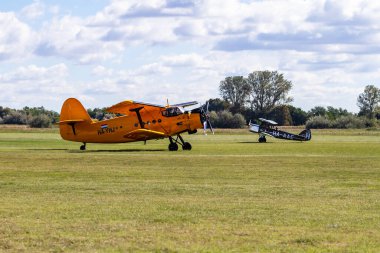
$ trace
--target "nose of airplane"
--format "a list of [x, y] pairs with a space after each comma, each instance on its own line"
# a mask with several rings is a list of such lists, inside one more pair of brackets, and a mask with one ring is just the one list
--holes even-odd
[[[199, 113], [200, 117], [200, 120], [202, 125], [206, 122], [213, 134], [214, 132], [212, 126], [210, 122], [209, 115], [208, 107], [208, 103], [207, 101], [206, 105], [202, 106], [198, 108], [193, 109], [191, 112], [192, 113]], [[204, 107], [206, 107], [206, 111], [205, 109]]]

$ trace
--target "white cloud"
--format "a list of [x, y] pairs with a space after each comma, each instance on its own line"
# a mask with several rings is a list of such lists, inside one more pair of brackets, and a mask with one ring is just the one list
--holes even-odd
[[14, 13], [10, 12], [5, 13], [0, 11], [0, 27], [1, 31], [0, 36], [0, 61], [9, 60], [15, 58], [25, 57], [30, 55], [30, 50], [34, 45], [35, 35], [28, 25], [18, 20]]
[[110, 69], [108, 69], [105, 67], [101, 65], [98, 65], [92, 69], [92, 74], [98, 76], [110, 76], [112, 75], [114, 71]]
[[64, 64], [57, 64], [49, 67], [41, 67], [34, 65], [22, 66], [11, 72], [0, 74], [0, 86], [2, 90], [0, 97], [0, 101], [5, 102], [8, 106], [12, 106], [16, 108], [21, 108], [26, 105], [31, 106], [39, 106], [49, 104], [56, 104], [58, 97], [73, 94], [79, 90], [74, 84], [68, 84], [67, 79], [69, 74], [67, 66]]
[[25, 6], [21, 11], [21, 16], [25, 17], [29, 19], [33, 19], [37, 18], [41, 16], [45, 13], [45, 5], [38, 0], [34, 0], [32, 4]]
[[[202, 99], [218, 96], [218, 83], [229, 75], [246, 75], [255, 70], [277, 70], [294, 83], [293, 94], [297, 105], [311, 107], [315, 103], [334, 104], [356, 110], [356, 93], [366, 85], [380, 83], [380, 57], [380, 24], [379, 20], [380, 2], [364, 0], [349, 0], [344, 2], [325, 0], [308, 1], [296, 0], [241, 1], [237, 0], [218, 1], [214, 0], [160, 0], [148, 1], [134, 0], [130, 1], [114, 0], [108, 6], [88, 17], [68, 15], [58, 16], [60, 6], [51, 6], [36, 0], [20, 12], [19, 17], [44, 21], [30, 24], [21, 22], [13, 12], [0, 13], [0, 63], [5, 64], [11, 61], [28, 61], [24, 67], [0, 75], [0, 85], [9, 87], [14, 82], [6, 97], [13, 97], [21, 91], [23, 98], [27, 98], [26, 89], [42, 92], [47, 95], [63, 93], [85, 97], [92, 103], [102, 96], [115, 99], [136, 98], [149, 102], [159, 103], [168, 96], [179, 102], [190, 99]], [[66, 65], [57, 64], [50, 67], [36, 67], [35, 59], [48, 65], [57, 62], [65, 61]], [[86, 72], [83, 76], [70, 77], [69, 72], [73, 70]], [[74, 79], [72, 84], [68, 84], [68, 79]], [[51, 18], [45, 12], [55, 14]], [[48, 77], [53, 74], [56, 78]]]

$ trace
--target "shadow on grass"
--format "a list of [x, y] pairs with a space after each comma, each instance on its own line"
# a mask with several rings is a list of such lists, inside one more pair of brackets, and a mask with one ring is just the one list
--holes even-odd
[[241, 141], [237, 143], [246, 144], [260, 144], [260, 145], [268, 143], [272, 143], [273, 142], [269, 142], [261, 143], [257, 141]]
[[237, 143], [246, 144], [258, 144], [263, 145], [267, 144], [282, 143], [288, 143], [288, 144], [292, 143], [294, 144], [303, 143], [303, 141], [291, 141], [275, 142], [271, 142], [269, 141], [261, 143], [257, 141], [242, 141]]
[[106, 153], [111, 152], [109, 153], [126, 152], [158, 152], [167, 151], [167, 149], [128, 149], [108, 150], [87, 150], [83, 151], [78, 149], [79, 150], [60, 148], [40, 148], [38, 149], [36, 148], [32, 149], [25, 149], [23, 150], [34, 151], [66, 151], [70, 153]]
[[119, 149], [117, 150], [87, 150], [83, 151], [79, 150], [66, 150], [70, 153], [116, 153], [121, 152], [119, 153], [126, 152], [159, 152], [166, 151], [166, 149]]
[[60, 148], [35, 148], [33, 149], [25, 149], [23, 150], [38, 151], [67, 151], [70, 149]]

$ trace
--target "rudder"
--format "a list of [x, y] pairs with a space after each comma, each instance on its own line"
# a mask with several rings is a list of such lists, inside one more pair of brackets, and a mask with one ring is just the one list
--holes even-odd
[[302, 136], [307, 141], [311, 140], [311, 131], [308, 129], [303, 130], [300, 134], [299, 132], [299, 136]]
[[60, 134], [62, 138], [66, 140], [79, 141], [83, 141], [82, 138], [83, 138], [82, 134], [79, 134], [78, 127], [88, 124], [88, 125], [92, 123], [92, 120], [86, 110], [83, 106], [77, 99], [73, 98], [68, 98], [63, 104], [61, 110], [59, 125], [60, 127]]
[[60, 118], [60, 122], [71, 121], [85, 121], [90, 122], [92, 121], [89, 115], [86, 110], [83, 106], [77, 99], [73, 98], [68, 98], [63, 104], [61, 110]]

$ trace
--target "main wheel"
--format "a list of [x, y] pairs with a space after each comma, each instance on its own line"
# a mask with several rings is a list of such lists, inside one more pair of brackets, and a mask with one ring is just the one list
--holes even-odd
[[169, 151], [177, 151], [178, 149], [178, 145], [177, 144], [173, 142], [174, 143], [170, 143], [168, 147], [169, 149]]
[[192, 148], [191, 144], [189, 142], [185, 142], [182, 147], [184, 151], [185, 150], [191, 150]]
[[261, 136], [263, 137], [259, 137], [259, 142], [262, 143], [266, 142], [266, 140], [265, 136]]

